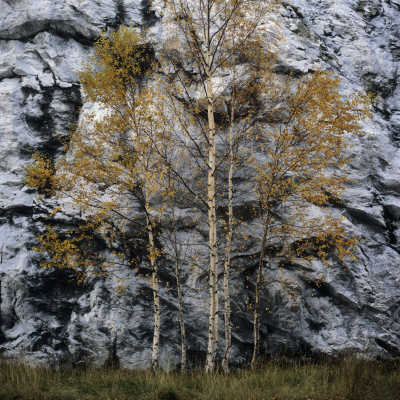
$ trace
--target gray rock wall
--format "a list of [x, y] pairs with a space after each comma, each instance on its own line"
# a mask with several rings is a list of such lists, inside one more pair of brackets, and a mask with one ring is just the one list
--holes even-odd
[[[43, 270], [38, 267], [38, 256], [32, 249], [35, 243], [35, 234], [43, 225], [51, 206], [36, 202], [37, 194], [23, 184], [23, 170], [34, 148], [55, 155], [60, 153], [60, 139], [67, 134], [70, 125], [77, 120], [82, 97], [76, 72], [82, 62], [91, 52], [91, 43], [103, 28], [139, 24], [152, 25], [154, 33], [161, 26], [155, 15], [147, 12], [149, 4], [144, 0], [0, 0], [0, 345], [0, 349], [6, 356], [29, 357], [38, 362], [53, 363], [68, 360], [75, 363], [88, 361], [100, 364], [117, 357], [123, 367], [140, 368], [149, 366], [152, 335], [151, 292], [148, 284], [128, 268], [118, 267], [107, 278], [76, 287], [67, 272]], [[374, 357], [399, 357], [400, 353], [400, 93], [399, 77], [400, 45], [400, 0], [291, 0], [285, 3], [280, 21], [285, 40], [277, 49], [278, 69], [303, 73], [319, 67], [333, 69], [343, 78], [342, 90], [348, 92], [364, 88], [376, 94], [373, 118], [364, 124], [365, 135], [353, 139], [351, 170], [352, 181], [338, 211], [346, 217], [348, 230], [365, 238], [357, 255], [358, 259], [343, 266], [328, 268], [316, 261], [298, 273], [298, 268], [279, 269], [271, 266], [263, 303], [271, 311], [262, 316], [262, 344], [264, 351], [275, 352], [283, 348], [299, 351], [334, 354], [350, 351]], [[245, 301], [252, 297], [254, 288], [245, 278], [255, 272], [252, 262], [236, 255], [234, 259], [234, 289], [232, 301], [233, 358], [238, 364], [250, 356], [252, 345], [251, 314], [246, 309]], [[194, 362], [203, 361], [207, 337], [207, 295], [205, 274], [185, 271], [184, 300], [190, 359]], [[161, 355], [163, 366], [174, 365], [179, 361], [179, 339], [177, 305], [173, 285], [169, 291], [162, 285], [162, 326]], [[299, 282], [291, 288], [301, 295], [297, 300], [281, 292], [280, 278]], [[173, 282], [171, 268], [166, 264], [162, 267], [161, 280]], [[126, 278], [127, 291], [122, 295], [116, 293], [117, 279]], [[314, 283], [322, 273], [325, 277], [321, 287]], [[63, 216], [66, 224], [73, 214]]]

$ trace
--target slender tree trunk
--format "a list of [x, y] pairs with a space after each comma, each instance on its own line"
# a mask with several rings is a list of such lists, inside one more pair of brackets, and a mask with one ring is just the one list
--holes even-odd
[[180, 280], [179, 257], [179, 252], [177, 242], [177, 238], [176, 225], [174, 209], [172, 206], [173, 231], [173, 243], [175, 255], [175, 271], [177, 290], [178, 301], [179, 313], [179, 318], [181, 337], [181, 370], [185, 372], [187, 359], [186, 345], [186, 341], [185, 328], [183, 314], [183, 305], [181, 289]]
[[[233, 164], [234, 160], [233, 147], [233, 131], [234, 109], [233, 103], [231, 105], [230, 113], [229, 146], [229, 161], [228, 184], [228, 225], [227, 230], [225, 252], [224, 275], [224, 316], [225, 338], [225, 346], [224, 357], [222, 363], [222, 367], [225, 374], [229, 373], [229, 361], [231, 346], [230, 304], [229, 282], [231, 247], [233, 232], [233, 184], [232, 180], [233, 174]], [[229, 115], [229, 108], [228, 113]]]
[[210, 44], [210, 6], [207, 1], [208, 13], [207, 11], [206, 34], [207, 49], [206, 54], [206, 86], [208, 106], [208, 139], [209, 143], [208, 166], [208, 213], [209, 235], [209, 248], [210, 256], [209, 279], [210, 300], [209, 317], [209, 325], [208, 344], [206, 360], [206, 372], [212, 372], [215, 367], [215, 361], [217, 349], [218, 331], [218, 267], [217, 240], [217, 221], [215, 197], [215, 181], [216, 159], [216, 146], [214, 112], [214, 101], [212, 85], [211, 63]]
[[[158, 268], [155, 255], [154, 254], [150, 256], [152, 271], [153, 299], [154, 305], [154, 330], [153, 337], [152, 354], [151, 369], [154, 370], [158, 369], [159, 365], [159, 353], [160, 331], [160, 299], [159, 295], [158, 274]], [[154, 252], [155, 248], [153, 231], [151, 221], [149, 221], [150, 225], [148, 227], [150, 248], [150, 252]]]
[[146, 182], [145, 195], [146, 221], [149, 243], [149, 256], [152, 269], [153, 304], [154, 316], [154, 321], [153, 342], [152, 346], [151, 369], [154, 371], [159, 368], [159, 353], [160, 331], [160, 300], [159, 296], [158, 273], [158, 266], [156, 260], [156, 253], [152, 221], [149, 212], [150, 208], [149, 199], [148, 182]]
[[265, 221], [262, 239], [258, 268], [255, 297], [254, 312], [253, 326], [254, 342], [253, 355], [251, 363], [253, 369], [256, 365], [258, 360], [259, 352], [260, 341], [259, 326], [260, 304], [260, 292], [262, 280], [263, 272], [263, 258], [264, 260], [266, 241], [268, 232], [269, 222], [269, 213]]
[[[208, 109], [209, 123], [209, 161], [208, 184], [208, 212], [210, 263], [209, 272], [210, 299], [209, 328], [209, 333], [207, 355], [206, 371], [209, 372], [213, 371], [215, 366], [215, 359], [217, 350], [218, 330], [218, 265], [217, 242], [217, 223], [215, 197], [215, 130], [213, 110], [213, 104], [209, 103]], [[208, 81], [207, 86], [211, 89], [211, 85]]]
[[175, 267], [176, 277], [177, 290], [178, 294], [179, 316], [180, 327], [181, 335], [181, 370], [185, 372], [187, 359], [186, 346], [186, 338], [184, 321], [183, 316], [183, 309], [181, 289], [180, 282], [179, 267], [179, 263], [177, 259]]

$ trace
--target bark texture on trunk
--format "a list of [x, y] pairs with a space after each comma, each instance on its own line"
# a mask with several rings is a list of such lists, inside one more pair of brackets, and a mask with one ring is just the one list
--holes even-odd
[[149, 247], [149, 255], [152, 271], [153, 302], [154, 322], [153, 341], [152, 345], [151, 368], [154, 371], [159, 368], [159, 355], [160, 333], [160, 303], [158, 279], [158, 266], [156, 260], [156, 252], [153, 228], [152, 220], [149, 212], [150, 208], [149, 197], [148, 182], [146, 182], [145, 193], [145, 202], [146, 224], [148, 233]]
[[209, 149], [208, 154], [208, 214], [209, 236], [209, 248], [210, 256], [209, 279], [210, 302], [209, 315], [209, 322], [208, 343], [206, 361], [206, 372], [212, 372], [215, 367], [215, 360], [217, 351], [218, 331], [218, 264], [217, 237], [217, 221], [215, 195], [215, 181], [216, 159], [216, 146], [214, 112], [214, 100], [212, 84], [211, 64], [211, 59], [209, 43], [209, 34], [210, 26], [208, 13], [207, 33], [206, 70], [207, 77], [206, 80], [206, 87], [208, 106], [208, 145]]
[[[215, 130], [213, 110], [213, 103], [209, 101], [208, 111], [209, 121], [209, 160], [208, 183], [208, 213], [209, 235], [209, 247], [210, 257], [209, 276], [210, 294], [209, 329], [206, 370], [209, 372], [213, 371], [215, 367], [215, 359], [217, 350], [218, 330], [218, 265], [217, 242], [217, 222], [215, 198]], [[211, 78], [207, 84], [211, 91]]]

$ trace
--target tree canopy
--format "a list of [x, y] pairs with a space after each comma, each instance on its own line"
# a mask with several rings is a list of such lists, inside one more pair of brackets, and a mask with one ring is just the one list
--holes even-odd
[[[348, 136], [361, 133], [360, 122], [369, 115], [370, 98], [360, 92], [344, 98], [339, 91], [339, 78], [330, 72], [318, 70], [299, 78], [274, 72], [274, 59], [265, 43], [265, 22], [276, 7], [275, 3], [244, 0], [191, 2], [182, 0], [166, 1], [167, 32], [157, 53], [144, 32], [121, 26], [117, 31], [102, 35], [95, 44], [93, 56], [83, 66], [79, 75], [86, 98], [79, 125], [72, 130], [66, 156], [56, 160], [50, 160], [37, 154], [34, 161], [27, 169], [26, 182], [47, 197], [55, 196], [60, 202], [53, 215], [62, 210], [67, 198], [80, 211], [81, 226], [65, 230], [50, 225], [39, 236], [37, 249], [45, 254], [44, 266], [77, 270], [79, 282], [104, 274], [115, 263], [148, 264], [151, 270], [150, 284], [153, 292], [154, 329], [151, 366], [158, 369], [161, 325], [160, 319], [159, 264], [169, 258], [174, 259], [182, 340], [182, 364], [186, 363], [185, 327], [179, 273], [183, 265], [189, 263], [178, 254], [175, 208], [183, 202], [197, 210], [198, 220], [206, 220], [208, 261], [203, 258], [199, 261], [208, 272], [209, 292], [209, 315], [206, 371], [215, 369], [219, 331], [219, 273], [223, 271], [225, 346], [222, 368], [228, 373], [231, 339], [229, 271], [231, 267], [231, 250], [252, 235], [259, 243], [253, 314], [254, 324], [253, 366], [257, 362], [259, 350], [259, 324], [264, 268], [271, 258], [306, 260], [319, 257], [325, 263], [333, 253], [343, 262], [351, 255], [357, 238], [347, 237], [341, 217], [329, 206], [338, 200], [345, 189]], [[257, 235], [235, 211], [232, 203], [238, 202], [235, 181], [247, 188], [249, 197], [254, 199], [250, 217], [260, 225]], [[174, 255], [159, 240], [160, 232], [168, 228]]]

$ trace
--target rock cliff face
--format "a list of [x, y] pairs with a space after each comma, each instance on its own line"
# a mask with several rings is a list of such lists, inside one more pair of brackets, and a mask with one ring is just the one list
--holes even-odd
[[[35, 243], [35, 234], [43, 225], [51, 205], [36, 202], [37, 194], [23, 184], [23, 167], [28, 163], [33, 150], [38, 149], [57, 155], [60, 151], [60, 140], [77, 119], [82, 100], [76, 69], [90, 53], [93, 40], [105, 27], [142, 24], [158, 29], [162, 23], [150, 10], [147, 0], [0, 0], [0, 343], [0, 350], [7, 356], [29, 356], [38, 362], [52, 363], [65, 359], [78, 363], [87, 360], [101, 365], [108, 360], [118, 360], [123, 367], [140, 368], [149, 366], [152, 335], [151, 293], [148, 285], [126, 268], [115, 268], [107, 279], [76, 287], [66, 272], [43, 270], [38, 267], [38, 257], [32, 249]], [[273, 353], [284, 347], [294, 350], [333, 354], [352, 351], [375, 357], [400, 357], [400, 93], [399, 74], [400, 52], [400, 0], [290, 0], [284, 2], [280, 20], [285, 40], [277, 50], [278, 68], [303, 73], [319, 67], [335, 70], [343, 79], [342, 90], [346, 92], [364, 88], [376, 94], [372, 118], [364, 124], [365, 135], [354, 139], [353, 159], [350, 165], [352, 180], [339, 211], [347, 218], [348, 231], [364, 236], [356, 260], [341, 267], [328, 268], [317, 262], [308, 267], [308, 279], [294, 269], [268, 271], [270, 283], [265, 290], [264, 299], [271, 312], [263, 315], [261, 324], [263, 349]], [[194, 362], [203, 360], [207, 337], [207, 295], [204, 277], [186, 272], [184, 290], [185, 316], [188, 333], [189, 357]], [[233, 361], [239, 364], [249, 357], [252, 345], [251, 315], [245, 309], [244, 300], [252, 296], [254, 287], [246, 287], [245, 276], [255, 270], [252, 264], [237, 257], [234, 280], [236, 289], [232, 299], [233, 325]], [[162, 320], [161, 361], [164, 366], [176, 364], [179, 359], [179, 335], [177, 305], [174, 288], [162, 291]], [[280, 278], [298, 278], [301, 295], [297, 301], [281, 293]], [[115, 293], [116, 279], [127, 277], [125, 295]], [[173, 281], [166, 264], [162, 270], [162, 279]], [[321, 286], [314, 283], [322, 273], [325, 277]], [[73, 214], [64, 216], [66, 224]]]

